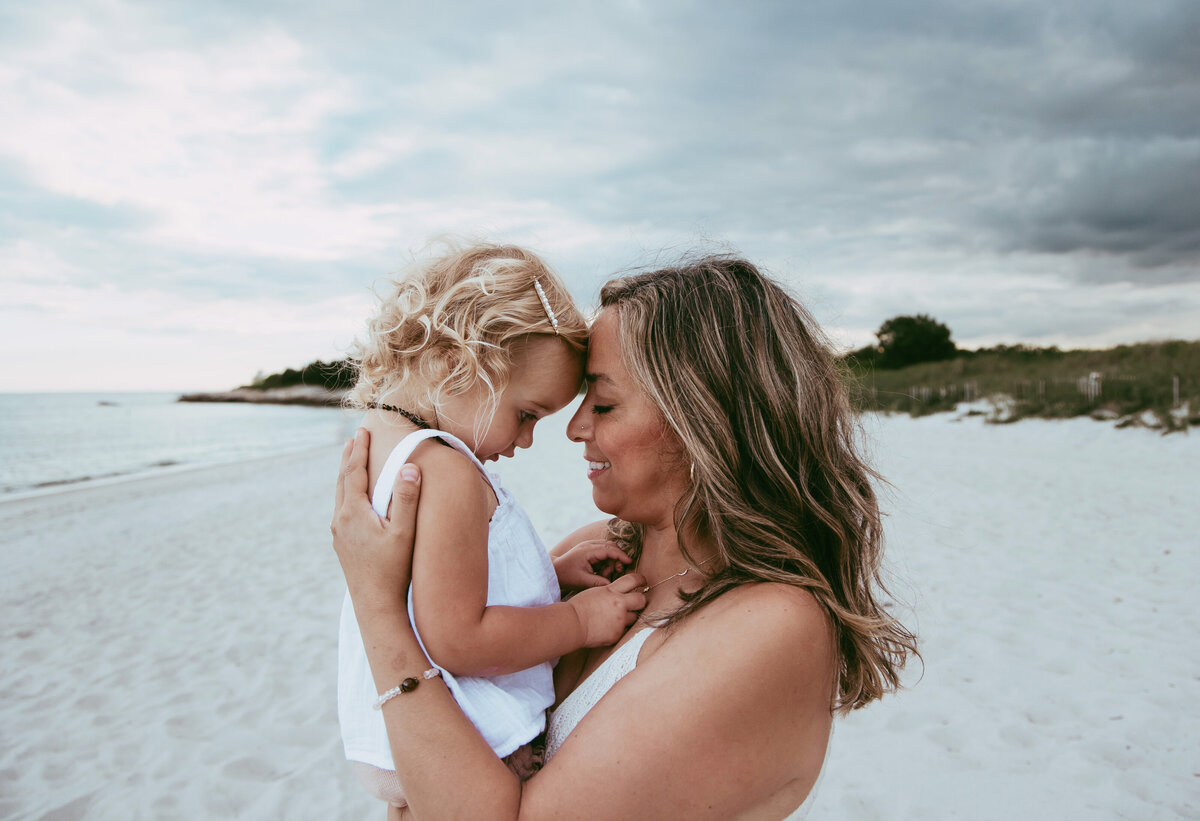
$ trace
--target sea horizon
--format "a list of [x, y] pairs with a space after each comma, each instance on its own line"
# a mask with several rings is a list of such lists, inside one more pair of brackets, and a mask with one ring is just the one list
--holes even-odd
[[48, 492], [87, 483], [216, 464], [334, 444], [352, 433], [356, 414], [338, 408], [231, 403], [180, 403], [178, 391], [59, 391], [0, 393], [0, 500]]

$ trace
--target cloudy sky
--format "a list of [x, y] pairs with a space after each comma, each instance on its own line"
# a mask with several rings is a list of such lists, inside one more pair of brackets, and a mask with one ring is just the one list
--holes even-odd
[[1200, 4], [1193, 0], [982, 0], [822, 2], [379, 2], [0, 0], [0, 341], [5, 391], [222, 389], [269, 371], [341, 355], [370, 311], [371, 285], [440, 232], [464, 233], [530, 245], [560, 271], [581, 303], [591, 304], [609, 273], [694, 248], [732, 248], [765, 266], [805, 300], [839, 345], [861, 346], [888, 316], [927, 312], [949, 325], [961, 347], [1017, 342], [1092, 347], [1151, 339], [1200, 337]]

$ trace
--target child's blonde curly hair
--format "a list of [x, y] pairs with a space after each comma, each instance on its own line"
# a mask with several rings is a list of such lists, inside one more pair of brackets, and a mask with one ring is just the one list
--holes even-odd
[[[556, 334], [572, 350], [584, 352], [588, 335], [587, 323], [557, 275], [536, 255], [517, 246], [476, 243], [465, 245], [441, 239], [442, 254], [415, 262], [389, 282], [393, 287], [382, 297], [378, 313], [369, 321], [366, 338], [355, 343], [350, 357], [358, 369], [358, 380], [344, 402], [354, 408], [365, 408], [399, 390], [436, 412], [447, 395], [469, 389], [478, 382], [486, 386], [490, 407], [483, 417], [489, 419], [510, 377], [512, 343], [531, 334]], [[534, 283], [538, 282], [557, 322], [556, 331]]]

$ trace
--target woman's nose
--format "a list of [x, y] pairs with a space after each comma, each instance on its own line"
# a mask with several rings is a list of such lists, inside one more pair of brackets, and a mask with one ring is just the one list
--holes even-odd
[[571, 441], [579, 442], [583, 440], [585, 432], [585, 426], [583, 421], [585, 417], [585, 404], [581, 404], [580, 406], [572, 416], [567, 426], [566, 432], [568, 437]]

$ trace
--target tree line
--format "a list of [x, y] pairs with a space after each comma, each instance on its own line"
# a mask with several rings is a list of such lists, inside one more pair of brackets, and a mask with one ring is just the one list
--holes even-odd
[[327, 362], [319, 360], [311, 363], [298, 370], [290, 368], [278, 373], [264, 375], [260, 372], [248, 387], [263, 390], [301, 385], [321, 386], [332, 391], [339, 391], [351, 388], [357, 379], [357, 371], [353, 363], [346, 359]]

